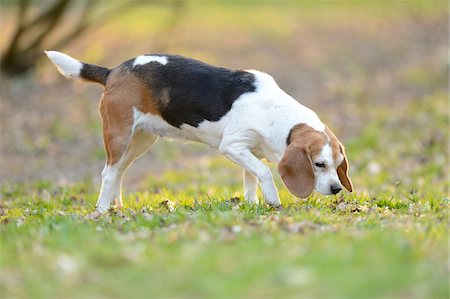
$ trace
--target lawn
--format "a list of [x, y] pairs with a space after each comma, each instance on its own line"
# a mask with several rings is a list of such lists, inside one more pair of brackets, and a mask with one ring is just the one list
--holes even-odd
[[[402, 180], [384, 184], [392, 179], [388, 165], [395, 166], [396, 160], [389, 161], [387, 157], [396, 157], [391, 148], [401, 152], [401, 145], [386, 149], [379, 170], [370, 168], [354, 173], [356, 193], [328, 197], [315, 194], [307, 200], [297, 200], [288, 194], [276, 177], [285, 211], [275, 211], [267, 206], [249, 206], [243, 203], [239, 169], [221, 156], [209, 156], [199, 163], [181, 170], [167, 170], [145, 182], [145, 191], [128, 193], [123, 210], [113, 212], [97, 221], [84, 219], [94, 206], [98, 187], [87, 182], [59, 186], [49, 181], [40, 181], [30, 184], [7, 184], [2, 189], [1, 225], [2, 269], [0, 276], [2, 297], [37, 298], [141, 297], [226, 298], [276, 298], [280, 297], [305, 298], [448, 298], [448, 196], [445, 191], [448, 187], [438, 153], [444, 151], [443, 144], [433, 144], [429, 156], [437, 156]], [[349, 157], [367, 156], [362, 144], [372, 143], [373, 148], [383, 147], [384, 143], [395, 145], [395, 140], [372, 140], [376, 127], [348, 143]], [[403, 142], [410, 142], [416, 128], [408, 124], [403, 130]], [[437, 108], [432, 119], [439, 126], [443, 111]], [[175, 143], [164, 143], [162, 147], [176, 147]]]
[[[307, 200], [297, 201], [283, 191], [281, 197], [286, 210], [279, 212], [264, 206], [248, 206], [229, 194], [227, 185], [210, 191], [199, 186], [196, 196], [192, 190], [180, 191], [161, 190], [158, 183], [148, 188], [159, 192], [137, 192], [126, 195], [124, 210], [113, 212], [97, 221], [87, 220], [83, 217], [93, 208], [96, 195], [94, 186], [83, 184], [68, 186], [54, 186], [48, 182], [41, 182], [31, 186], [16, 186], [2, 189], [1, 243], [2, 248], [0, 277], [2, 297], [29, 298], [56, 298], [123, 297], [244, 298], [448, 298], [447, 232], [448, 199], [444, 193], [432, 189], [423, 191], [421, 195], [386, 192], [377, 197], [359, 193], [333, 197], [313, 196]], [[169, 177], [172, 183], [187, 184], [185, 176], [167, 172], [164, 179]], [[239, 188], [234, 184], [232, 190], [239, 195]]]
[[[307, 200], [296, 201], [284, 191], [281, 197], [286, 209], [282, 213], [265, 206], [249, 206], [227, 195], [228, 191], [225, 180], [220, 188], [193, 196], [189, 190], [173, 192], [163, 189], [157, 194], [136, 192], [126, 196], [126, 208], [94, 221], [83, 218], [94, 206], [96, 194], [89, 185], [57, 186], [44, 182], [34, 186], [23, 186], [2, 190], [1, 260], [2, 270], [0, 278], [2, 297], [36, 298], [87, 297], [181, 297], [228, 298], [232, 297], [253, 298], [283, 297], [356, 298], [444, 298], [448, 297], [447, 232], [448, 198], [441, 192], [427, 189], [428, 195], [396, 194], [383, 193], [377, 198], [362, 194], [347, 195], [328, 198], [315, 195]], [[171, 182], [177, 181], [170, 173]]]
[[167, 38], [158, 34], [170, 12], [166, 6], [136, 8], [101, 26], [62, 51], [91, 62], [111, 66], [153, 48], [189, 56], [226, 66], [262, 69], [272, 74], [283, 89], [317, 112], [346, 145], [354, 191], [328, 197], [314, 193], [309, 199], [297, 199], [288, 193], [276, 172], [276, 165], [271, 165], [285, 210], [276, 211], [265, 205], [250, 206], [243, 202], [241, 169], [205, 146], [161, 140], [139, 162], [132, 166], [125, 181], [124, 209], [111, 212], [96, 221], [84, 217], [93, 211], [99, 188], [99, 176], [104, 160], [96, 98], [102, 93], [98, 87], [63, 80], [45, 58], [39, 62], [36, 72], [23, 78], [2, 79], [0, 186], [0, 298], [449, 298], [448, 222], [449, 202], [449, 116], [447, 56], [448, 50], [448, 4], [444, 2], [372, 2], [285, 2], [281, 4], [248, 2], [232, 5], [223, 2], [191, 3]]

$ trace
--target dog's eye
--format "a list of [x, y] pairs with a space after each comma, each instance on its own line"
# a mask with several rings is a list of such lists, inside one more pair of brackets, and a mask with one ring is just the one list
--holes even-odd
[[321, 168], [325, 168], [325, 163], [321, 162], [317, 162], [315, 163], [314, 163], [316, 167]]

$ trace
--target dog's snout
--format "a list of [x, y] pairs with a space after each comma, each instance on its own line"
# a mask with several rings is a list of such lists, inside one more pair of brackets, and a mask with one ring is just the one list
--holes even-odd
[[335, 194], [339, 193], [342, 189], [339, 185], [331, 185], [331, 187], [330, 188], [332, 193]]

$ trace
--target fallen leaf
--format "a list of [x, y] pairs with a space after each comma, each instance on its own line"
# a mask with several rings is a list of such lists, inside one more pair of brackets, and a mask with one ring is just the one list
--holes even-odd
[[174, 210], [174, 204], [168, 199], [165, 200], [160, 203], [160, 207], [164, 207], [170, 212], [174, 212], [175, 208]]
[[97, 220], [103, 215], [100, 212], [96, 211], [95, 211], [91, 213], [86, 216], [86, 219], [89, 220]]
[[295, 222], [284, 226], [284, 227], [288, 232], [293, 233], [300, 233], [302, 234], [308, 231], [313, 231], [321, 229], [321, 225], [317, 224], [313, 222], [307, 221], [303, 221], [301, 222]]
[[238, 197], [233, 197], [229, 200], [231, 204], [236, 205], [240, 203], [240, 198]]

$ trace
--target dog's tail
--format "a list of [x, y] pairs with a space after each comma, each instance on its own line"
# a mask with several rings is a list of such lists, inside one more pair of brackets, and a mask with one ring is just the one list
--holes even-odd
[[84, 63], [77, 60], [63, 53], [56, 51], [45, 51], [46, 54], [51, 61], [54, 63], [61, 74], [68, 78], [75, 78], [98, 83], [105, 85], [108, 76], [111, 70], [107, 68], [95, 65]]

